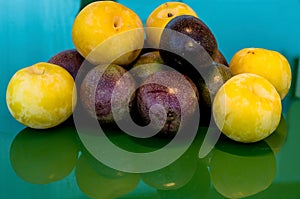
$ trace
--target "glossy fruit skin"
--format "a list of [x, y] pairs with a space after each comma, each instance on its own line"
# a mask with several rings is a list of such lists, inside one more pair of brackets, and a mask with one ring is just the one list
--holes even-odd
[[244, 48], [235, 53], [230, 62], [230, 68], [234, 76], [235, 75], [245, 73], [251, 73], [259, 75], [265, 78], [273, 84], [282, 99], [284, 99], [289, 91], [291, 84], [292, 79], [291, 68], [286, 58], [280, 53], [276, 51], [271, 50], [262, 48]]
[[[123, 77], [127, 71], [122, 67], [118, 65], [112, 64], [108, 66], [106, 65], [99, 65], [91, 69], [85, 77], [81, 85], [80, 90], [80, 98], [84, 108], [89, 114], [91, 116], [98, 119], [102, 123], [113, 123], [117, 119], [113, 116], [111, 108], [112, 108], [111, 101], [113, 92], [117, 84], [123, 88], [119, 93], [114, 93], [120, 101], [128, 106], [131, 106], [131, 100], [128, 104], [126, 97], [129, 91], [133, 90], [135, 87], [135, 81], [129, 73], [126, 74], [126, 77]], [[118, 116], [121, 120], [125, 114], [126, 110], [120, 109]], [[121, 84], [118, 83], [122, 76], [124, 80]]]
[[154, 48], [158, 48], [161, 34], [167, 23], [172, 19], [177, 16], [184, 15], [182, 14], [191, 15], [197, 17], [196, 13], [191, 7], [184, 3], [180, 2], [166, 2], [162, 4], [161, 4], [154, 9], [148, 17], [146, 23], [146, 30], [147, 42], [150, 46]]
[[230, 66], [229, 65], [225, 57], [221, 51], [219, 50], [218, 49], [213, 57], [215, 58], [213, 60], [214, 62], [222, 64], [226, 66]]
[[213, 103], [213, 113], [214, 119], [219, 129], [227, 136], [235, 141], [248, 143], [260, 141], [273, 133], [279, 124], [282, 111], [281, 99], [274, 86], [269, 81], [262, 77], [251, 73], [245, 73], [234, 76], [230, 79], [220, 88], [215, 97]]
[[7, 105], [10, 112], [14, 118], [25, 126], [38, 129], [44, 129], [56, 126], [68, 119], [72, 115], [77, 99], [74, 80], [67, 70], [57, 65], [44, 62], [40, 62], [28, 67], [22, 68], [15, 73], [11, 79], [7, 87], [6, 98]]
[[48, 61], [48, 63], [50, 63], [58, 65], [66, 69], [72, 76], [75, 79], [79, 69], [81, 66], [84, 60], [84, 57], [81, 56], [76, 49], [68, 49], [70, 50], [65, 50], [58, 53], [51, 57]]
[[[137, 105], [138, 111], [141, 117], [145, 124], [149, 124], [150, 120], [150, 114], [155, 115], [152, 121], [154, 126], [163, 126], [160, 132], [163, 135], [171, 136], [175, 134], [178, 130], [179, 126], [187, 124], [189, 119], [192, 117], [196, 110], [198, 105], [198, 99], [199, 95], [196, 87], [192, 81], [188, 78], [175, 71], [159, 71], [147, 77], [142, 86], [140, 86], [137, 92]], [[151, 112], [150, 108], [158, 103], [165, 108], [166, 114], [166, 121], [163, 120], [164, 113], [160, 111], [157, 114], [157, 111]], [[167, 84], [172, 86], [169, 87], [163, 86]]]
[[160, 54], [165, 64], [185, 74], [194, 80], [201, 78], [201, 74], [198, 74], [209, 68], [213, 63], [213, 57], [218, 49], [216, 40], [213, 34], [205, 23], [198, 18], [188, 15], [182, 15], [174, 18], [166, 25], [166, 27], [162, 33], [160, 43]]
[[173, 30], [181, 33], [186, 35], [194, 40], [206, 50], [208, 54], [212, 57], [217, 50], [218, 52], [218, 47], [216, 39], [214, 35], [208, 26], [200, 19], [196, 17], [189, 15], [182, 15], [180, 16], [174, 17], [173, 19], [169, 21], [165, 28]]
[[112, 62], [119, 65], [127, 65], [134, 61], [139, 54], [144, 43], [144, 33], [142, 21], [136, 13], [122, 4], [112, 1], [97, 1], [92, 3], [91, 3], [82, 9], [75, 18], [72, 29], [72, 39], [75, 47], [81, 55], [94, 65], [112, 63]]
[[222, 64], [217, 63], [213, 63], [215, 64], [207, 70], [204, 77], [198, 80], [196, 84], [198, 88], [200, 96], [200, 103], [207, 107], [211, 107], [215, 96], [222, 85], [228, 80], [232, 77], [232, 75], [230, 69], [226, 66]]

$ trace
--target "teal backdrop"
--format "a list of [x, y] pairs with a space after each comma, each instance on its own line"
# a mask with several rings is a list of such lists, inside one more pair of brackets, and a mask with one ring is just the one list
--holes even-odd
[[[246, 47], [261, 47], [275, 50], [284, 54], [289, 60], [292, 66], [296, 58], [300, 56], [300, 27], [299, 23], [300, 19], [300, 0], [198, 0], [187, 0], [182, 2], [184, 2], [190, 5], [197, 13], [202, 20], [208, 25], [215, 35], [220, 49], [229, 61], [235, 52]], [[56, 0], [14, 0], [10, 1], [0, 1], [0, 42], [1, 46], [0, 53], [0, 65], [6, 76], [0, 79], [1, 83], [1, 107], [4, 107], [5, 88], [10, 78], [16, 70], [40, 61], [46, 61], [53, 55], [61, 50], [73, 48], [73, 44], [71, 38], [71, 30], [73, 21], [80, 7], [80, 0], [66, 0], [62, 1]], [[142, 1], [134, 0], [119, 0], [119, 2], [129, 7], [137, 13], [145, 23], [147, 17], [155, 7], [166, 1], [160, 0], [146, 0]], [[0, 115], [7, 111], [3, 110]]]

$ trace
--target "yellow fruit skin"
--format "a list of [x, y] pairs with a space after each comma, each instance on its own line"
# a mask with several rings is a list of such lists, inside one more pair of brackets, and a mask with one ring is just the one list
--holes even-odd
[[234, 76], [230, 79], [221, 87], [217, 93], [213, 103], [213, 115], [218, 128], [227, 136], [233, 140], [246, 143], [256, 142], [265, 138], [275, 131], [280, 121], [282, 108], [280, 97], [273, 85], [269, 81], [262, 77], [254, 74], [246, 73]]
[[71, 75], [62, 67], [48, 63], [40, 62], [28, 67], [21, 69], [14, 74], [7, 87], [6, 96], [7, 107], [14, 118], [21, 123], [26, 126], [37, 129], [44, 129], [53, 127], [65, 121], [72, 114], [76, 101], [76, 91], [74, 81]]
[[150, 46], [156, 48], [160, 47], [159, 46], [160, 39], [163, 29], [167, 24], [170, 20], [177, 16], [184, 15], [191, 15], [197, 17], [198, 17], [196, 13], [191, 7], [184, 3], [180, 2], [166, 2], [156, 7], [148, 17], [146, 21], [146, 27], [147, 27], [146, 31], [147, 41]]
[[[75, 47], [82, 56], [95, 65], [105, 63], [113, 63], [121, 65], [126, 65], [135, 60], [144, 44], [144, 33], [142, 21], [136, 13], [123, 5], [112, 1], [98, 1], [89, 4], [79, 12], [74, 21], [72, 29], [72, 39]], [[114, 60], [119, 57], [120, 59]]]
[[286, 96], [290, 88], [291, 84], [292, 75], [291, 74], [291, 69], [289, 64], [287, 60], [283, 55], [278, 52], [266, 49], [260, 48], [245, 48], [235, 53], [231, 60], [229, 65], [233, 75], [244, 73], [253, 73], [261, 76], [265, 78], [271, 82], [274, 86], [278, 92], [282, 100]]

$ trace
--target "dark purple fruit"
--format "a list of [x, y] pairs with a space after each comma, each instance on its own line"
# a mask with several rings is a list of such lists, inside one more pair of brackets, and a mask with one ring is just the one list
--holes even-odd
[[[203, 21], [198, 18], [194, 16], [188, 15], [181, 15], [172, 19], [165, 27], [166, 29], [170, 29], [179, 32], [192, 38], [196, 43], [201, 45], [207, 52], [210, 56], [213, 56], [214, 52], [218, 49], [218, 47], [216, 39], [213, 34], [209, 28]], [[178, 46], [178, 48], [179, 48], [183, 46]]]
[[[112, 109], [112, 103], [111, 105], [112, 94], [114, 94], [115, 99], [117, 99], [122, 106], [122, 108], [117, 109], [118, 113], [118, 120], [124, 119], [127, 115], [125, 107], [130, 107], [132, 103], [133, 97], [128, 100], [127, 96], [135, 89], [135, 82], [132, 76], [122, 67], [118, 65], [112, 64], [108, 66], [106, 65], [100, 65], [95, 67], [87, 73], [81, 85], [80, 90], [80, 98], [84, 108], [86, 109], [91, 116], [98, 119], [100, 123], [114, 123], [116, 118], [113, 116]], [[118, 87], [117, 92], [113, 91]]]
[[65, 50], [60, 52], [56, 54], [52, 57], [51, 56], [50, 60], [47, 62], [58, 65], [66, 69], [72, 76], [75, 80], [76, 74], [77, 76], [78, 71], [82, 64], [84, 60], [84, 56], [83, 58], [75, 49], [71, 49], [69, 50]]
[[213, 100], [217, 92], [224, 83], [232, 77], [232, 74], [230, 68], [222, 64], [216, 63], [205, 73], [205, 74], [204, 78], [198, 81], [196, 84], [199, 90], [200, 97], [200, 101], [203, 105], [207, 107], [211, 107], [212, 103]]
[[198, 18], [193, 16], [187, 15], [182, 15], [173, 18], [165, 27], [162, 33], [159, 47], [161, 56], [163, 60], [168, 66], [173, 67], [182, 72], [188, 75], [197, 73], [197, 71], [202, 70], [210, 66], [213, 61], [212, 58], [215, 53], [218, 49], [217, 42], [213, 34], [205, 23]]
[[[166, 135], [174, 135], [178, 130], [180, 125], [186, 125], [197, 109], [198, 105], [198, 92], [193, 82], [188, 78], [175, 71], [160, 71], [148, 76], [148, 77], [139, 88], [137, 91], [137, 103], [138, 111], [142, 120], [145, 124], [149, 124], [151, 119], [150, 115], [153, 115], [151, 122], [154, 128], [157, 126], [164, 126], [159, 133]], [[160, 109], [152, 108], [156, 105], [161, 105], [164, 109]], [[166, 120], [163, 119], [166, 112]]]
[[219, 49], [218, 51], [216, 51], [213, 61], [217, 63], [224, 64], [222, 65], [228, 66], [229, 66], [229, 65], [225, 57]]

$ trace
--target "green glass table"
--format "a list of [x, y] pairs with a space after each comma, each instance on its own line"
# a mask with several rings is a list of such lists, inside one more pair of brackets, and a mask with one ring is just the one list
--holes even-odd
[[[17, 129], [18, 124], [9, 116], [3, 120], [6, 128], [1, 129], [1, 194], [6, 198], [17, 198], [21, 196], [25, 198], [37, 197], [42, 198], [171, 198], [288, 198], [299, 198], [300, 194], [299, 188], [299, 172], [297, 152], [299, 136], [298, 131], [298, 121], [295, 116], [300, 107], [300, 101], [294, 101], [286, 114], [282, 116], [279, 126], [273, 134], [264, 140], [253, 144], [243, 144], [232, 141], [222, 135], [210, 153], [205, 158], [198, 158], [199, 150], [207, 131], [207, 127], [199, 127], [197, 134], [192, 144], [182, 156], [168, 166], [154, 171], [141, 173], [133, 173], [117, 170], [107, 166], [93, 156], [81, 141], [71, 119], [66, 122], [54, 128], [46, 130], [36, 130], [21, 126]], [[106, 132], [109, 140], [117, 146], [126, 150], [138, 153], [146, 153], [157, 150], [168, 142], [164, 138], [149, 138], [143, 141], [116, 130]], [[129, 163], [133, 166], [137, 163], [133, 160]], [[163, 159], [166, 157], [158, 157], [157, 161]]]

